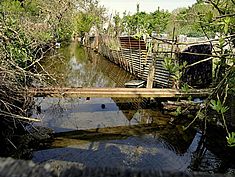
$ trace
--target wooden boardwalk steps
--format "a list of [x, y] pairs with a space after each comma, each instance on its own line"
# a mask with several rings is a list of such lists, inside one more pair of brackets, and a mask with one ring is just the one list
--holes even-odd
[[169, 98], [186, 97], [190, 96], [195, 97], [205, 97], [209, 95], [210, 91], [210, 90], [206, 89], [200, 90], [191, 90], [189, 93], [181, 92], [175, 89], [163, 89], [155, 88], [151, 89], [143, 88], [32, 88], [27, 91], [28, 96], [41, 97], [73, 97], [71, 98], [78, 97], [94, 97], [101, 98], [110, 97], [131, 98]]

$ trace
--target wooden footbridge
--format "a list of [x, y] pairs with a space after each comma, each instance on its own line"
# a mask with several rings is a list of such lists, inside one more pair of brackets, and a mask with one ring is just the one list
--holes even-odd
[[28, 96], [39, 97], [72, 97], [70, 98], [86, 97], [109, 98], [107, 97], [132, 98], [182, 98], [190, 96], [193, 97], [205, 97], [209, 95], [210, 91], [209, 89], [191, 90], [188, 92], [183, 92], [176, 89], [170, 89], [150, 88], [152, 89], [146, 88], [32, 88], [27, 91]]

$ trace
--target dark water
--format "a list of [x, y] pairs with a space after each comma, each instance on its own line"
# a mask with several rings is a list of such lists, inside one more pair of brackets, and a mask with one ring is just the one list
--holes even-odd
[[[82, 166], [119, 167], [145, 169], [154, 169], [174, 171], [188, 171], [195, 170], [209, 172], [231, 172], [230, 165], [224, 159], [210, 149], [206, 148], [203, 137], [200, 132], [192, 128], [185, 132], [182, 130], [182, 126], [174, 125], [170, 125], [171, 117], [163, 115], [155, 109], [146, 109], [143, 105], [147, 104], [146, 100], [138, 99], [97, 98], [38, 98], [34, 100], [41, 108], [39, 112], [35, 111], [34, 116], [41, 118], [41, 123], [37, 125], [53, 128], [57, 134], [53, 143], [48, 149], [37, 151], [33, 153], [33, 161], [37, 163], [49, 162], [52, 164], [61, 164], [76, 163]], [[126, 82], [135, 78], [115, 65], [93, 52], [89, 52], [74, 43], [69, 46], [59, 50], [56, 56], [50, 56], [45, 60], [44, 67], [58, 82], [54, 82], [51, 78], [51, 84], [59, 86], [78, 87], [123, 87]]]

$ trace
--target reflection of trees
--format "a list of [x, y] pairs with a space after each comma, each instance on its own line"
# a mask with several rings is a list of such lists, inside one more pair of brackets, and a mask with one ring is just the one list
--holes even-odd
[[83, 48], [79, 47], [77, 43], [71, 43], [71, 45], [67, 47], [59, 49], [58, 54], [52, 56], [48, 56], [43, 65], [48, 72], [57, 79], [58, 85], [62, 86], [85, 87], [107, 87], [124, 86], [124, 83], [132, 79], [133, 78], [130, 74], [125, 71], [92, 51], [86, 50]]

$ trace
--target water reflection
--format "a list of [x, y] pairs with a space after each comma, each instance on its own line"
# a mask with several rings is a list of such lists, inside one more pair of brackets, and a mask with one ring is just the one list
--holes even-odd
[[52, 79], [51, 81], [54, 85], [57, 84], [58, 86], [79, 87], [123, 87], [124, 83], [134, 78], [134, 77], [119, 67], [93, 52], [80, 47], [77, 43], [72, 43], [67, 47], [59, 49], [57, 53], [47, 57], [44, 61], [43, 66], [47, 72], [53, 76], [56, 80], [55, 84]]

